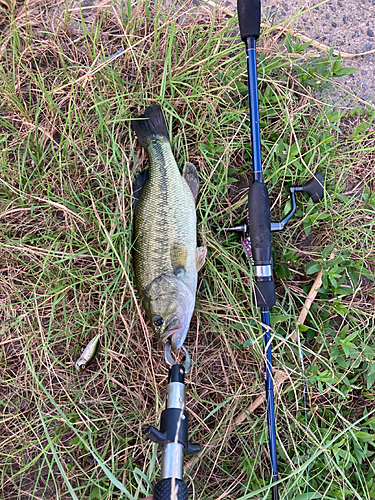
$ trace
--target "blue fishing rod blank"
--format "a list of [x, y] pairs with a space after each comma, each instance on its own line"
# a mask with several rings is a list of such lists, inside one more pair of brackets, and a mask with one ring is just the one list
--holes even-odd
[[254, 182], [262, 182], [262, 165], [261, 161], [260, 138], [259, 111], [257, 83], [257, 73], [256, 50], [256, 42], [255, 37], [251, 36], [246, 39], [247, 62], [249, 101], [251, 132], [252, 151], [253, 169], [253, 176]]
[[[270, 328], [264, 327], [263, 326], [265, 350], [265, 378], [266, 392], [267, 414], [268, 438], [269, 442], [270, 458], [272, 470], [272, 483], [278, 481], [277, 453], [276, 442], [275, 419], [274, 403], [273, 382], [272, 361]], [[261, 320], [264, 325], [270, 326], [270, 322], [269, 309], [265, 310], [261, 310]], [[278, 499], [278, 485], [273, 485], [272, 494], [273, 499]]]
[[269, 309], [274, 306], [276, 301], [275, 288], [273, 277], [271, 243], [271, 231], [282, 230], [287, 222], [296, 210], [295, 192], [303, 191], [309, 195], [314, 202], [318, 202], [324, 195], [324, 180], [322, 175], [317, 171], [306, 185], [290, 187], [292, 210], [280, 223], [271, 223], [269, 193], [262, 174], [260, 128], [257, 80], [256, 41], [260, 34], [261, 0], [237, 0], [237, 6], [241, 37], [246, 46], [251, 134], [253, 170], [253, 181], [249, 188], [248, 199], [248, 224], [231, 228], [224, 228], [224, 230], [243, 231], [246, 251], [251, 247], [251, 255], [249, 255], [253, 265], [254, 289], [253, 298], [261, 313], [262, 328], [264, 336], [265, 375], [268, 435], [271, 467], [272, 499], [279, 500], [276, 437], [271, 344], [270, 319]]
[[249, 235], [253, 265], [255, 298], [256, 304], [260, 308], [265, 348], [265, 373], [268, 433], [271, 464], [272, 498], [278, 500], [278, 484], [273, 484], [278, 481], [275, 419], [273, 387], [271, 343], [269, 310], [276, 302], [274, 283], [272, 273], [271, 235], [270, 204], [268, 190], [262, 179], [261, 149], [258, 100], [256, 56], [256, 40], [259, 36], [261, 8], [260, 0], [238, 0], [237, 4], [241, 37], [246, 46], [249, 98], [253, 171], [253, 183], [249, 186], [248, 203]]

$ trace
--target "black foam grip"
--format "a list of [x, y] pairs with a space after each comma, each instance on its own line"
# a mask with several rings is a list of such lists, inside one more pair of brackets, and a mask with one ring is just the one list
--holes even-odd
[[251, 36], [258, 38], [260, 33], [261, 7], [261, 0], [237, 0], [237, 7], [239, 22], [241, 37], [244, 42], [247, 38]]
[[[268, 190], [266, 184], [262, 182], [253, 182], [249, 188], [248, 203], [249, 231], [253, 261], [255, 266], [272, 266], [271, 237], [270, 204]], [[257, 307], [272, 307], [276, 301], [274, 282], [272, 276], [257, 276], [255, 284], [255, 295]]]
[[[271, 233], [270, 210], [270, 204], [267, 186], [262, 182], [255, 182], [250, 185], [248, 198], [249, 229], [253, 258], [256, 265], [259, 258], [257, 249], [262, 249], [263, 257], [260, 259], [265, 261], [271, 259]], [[265, 251], [269, 248], [269, 252]]]
[[270, 308], [274, 306], [276, 301], [275, 288], [274, 281], [273, 280], [269, 281], [256, 281], [254, 285], [255, 287], [255, 292], [256, 306], [263, 308]]
[[[158, 482], [154, 489], [153, 500], [171, 500], [172, 496], [172, 478], [168, 478], [162, 480]], [[179, 500], [188, 500], [188, 490], [187, 486], [185, 482], [181, 480], [175, 479], [174, 481], [177, 488], [177, 495], [173, 497]]]

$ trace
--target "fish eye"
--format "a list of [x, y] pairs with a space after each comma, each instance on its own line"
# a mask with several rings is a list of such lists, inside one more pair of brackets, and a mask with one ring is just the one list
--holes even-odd
[[161, 326], [163, 323], [163, 318], [160, 316], [156, 316], [153, 318], [153, 322], [155, 326]]

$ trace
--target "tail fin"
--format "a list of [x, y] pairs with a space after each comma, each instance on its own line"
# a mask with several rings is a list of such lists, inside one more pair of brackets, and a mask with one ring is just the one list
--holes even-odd
[[148, 144], [152, 139], [164, 137], [169, 141], [169, 135], [162, 109], [157, 105], [153, 105], [146, 109], [143, 115], [139, 116], [137, 120], [132, 120], [131, 126], [137, 137], [141, 145], [146, 149]]

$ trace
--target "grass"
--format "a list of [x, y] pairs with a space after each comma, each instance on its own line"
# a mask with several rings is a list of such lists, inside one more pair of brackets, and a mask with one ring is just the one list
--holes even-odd
[[[186, 343], [195, 364], [187, 380], [191, 439], [203, 445], [199, 458], [187, 462], [186, 478], [192, 499], [270, 499], [267, 435], [264, 404], [238, 424], [235, 419], [263, 392], [263, 344], [258, 313], [252, 303], [248, 267], [236, 234], [218, 234], [216, 228], [241, 223], [246, 215], [247, 186], [251, 178], [250, 146], [244, 45], [237, 38], [237, 21], [203, 7], [168, 8], [145, 3], [98, 10], [84, 18], [78, 10], [65, 10], [36, 0], [28, 4], [1, 3], [0, 116], [0, 313], [1, 499], [77, 499], [145, 498], [159, 472], [160, 453], [142, 435], [142, 425], [157, 424], [163, 404], [167, 373], [161, 350], [141, 315], [133, 285], [131, 257], [132, 185], [137, 173], [147, 166], [147, 158], [130, 131], [130, 118], [155, 101], [163, 107], [172, 134], [174, 154], [180, 166], [188, 160], [196, 164], [202, 181], [198, 204], [198, 240], [208, 246], [208, 259], [200, 275], [196, 309]], [[324, 173], [327, 188], [324, 200], [317, 206], [299, 194], [297, 213], [283, 233], [273, 235], [278, 302], [272, 311], [274, 366], [288, 376], [277, 392], [276, 407], [281, 499], [375, 499], [373, 456], [375, 419], [374, 394], [375, 369], [373, 268], [374, 264], [375, 140], [372, 109], [352, 110], [339, 103], [334, 107], [325, 105], [319, 91], [334, 93], [328, 78], [345, 74], [341, 61], [330, 53], [318, 55], [290, 35], [281, 40], [269, 29], [264, 31], [259, 52], [260, 115], [265, 178], [270, 190], [274, 221], [288, 211], [288, 186], [307, 181], [316, 170]], [[299, 345], [290, 338], [316, 273], [323, 267], [323, 284], [301, 330]], [[81, 351], [101, 327], [106, 329], [97, 357], [82, 376], [73, 367]]]

